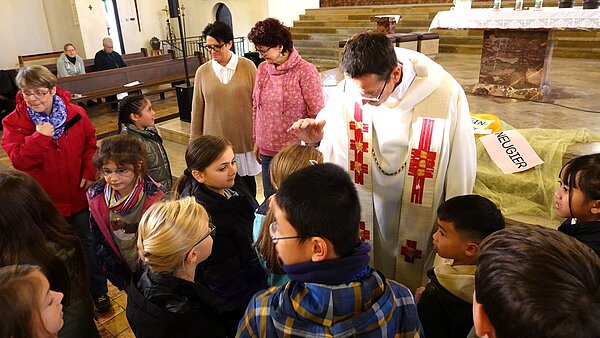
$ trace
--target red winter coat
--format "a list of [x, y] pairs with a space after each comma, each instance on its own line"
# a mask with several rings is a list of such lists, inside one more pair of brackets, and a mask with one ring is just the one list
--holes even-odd
[[16, 97], [16, 109], [2, 121], [3, 128], [2, 147], [8, 155], [15, 169], [22, 171], [32, 176], [48, 194], [61, 215], [68, 217], [88, 207], [85, 191], [79, 187], [82, 179], [95, 180], [96, 170], [92, 163], [92, 158], [97, 148], [95, 130], [83, 108], [70, 103], [70, 93], [57, 88], [57, 93], [63, 100], [67, 108], [66, 126], [73, 119], [79, 119], [56, 140], [49, 136], [43, 135], [36, 131], [35, 126], [27, 111], [25, 101], [19, 92]]

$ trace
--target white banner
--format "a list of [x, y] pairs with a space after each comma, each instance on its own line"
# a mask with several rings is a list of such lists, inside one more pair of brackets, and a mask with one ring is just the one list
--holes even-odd
[[479, 138], [491, 158], [498, 167], [506, 174], [525, 171], [538, 165], [544, 163], [525, 138], [517, 130], [508, 130], [499, 132]]

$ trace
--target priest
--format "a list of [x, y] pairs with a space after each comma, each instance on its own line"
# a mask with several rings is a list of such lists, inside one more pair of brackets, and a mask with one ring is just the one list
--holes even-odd
[[307, 143], [318, 144], [326, 162], [335, 163], [347, 169], [356, 186], [361, 202], [361, 237], [372, 244], [373, 265], [389, 278], [395, 279], [414, 290], [423, 284], [424, 269], [431, 267], [435, 254], [431, 237], [436, 228], [436, 211], [441, 202], [454, 196], [471, 193], [476, 176], [476, 151], [468, 104], [464, 91], [455, 79], [439, 65], [421, 53], [401, 48], [395, 48], [385, 34], [369, 31], [354, 35], [345, 45], [340, 65], [345, 77], [332, 93], [328, 102], [315, 119], [301, 119], [288, 129]]

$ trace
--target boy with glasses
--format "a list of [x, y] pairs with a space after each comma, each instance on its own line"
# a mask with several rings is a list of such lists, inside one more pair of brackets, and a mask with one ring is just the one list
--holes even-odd
[[319, 150], [324, 154], [324, 160], [348, 168], [362, 202], [362, 237], [373, 245], [374, 266], [390, 277], [394, 277], [413, 290], [421, 284], [425, 270], [432, 266], [433, 248], [431, 241], [437, 208], [444, 199], [471, 193], [476, 173], [476, 152], [467, 99], [461, 86], [439, 65], [424, 55], [407, 49], [395, 48], [385, 34], [368, 31], [354, 36], [345, 44], [340, 66], [346, 77], [340, 84], [316, 119], [301, 119], [287, 129], [308, 143], [320, 143]]
[[238, 328], [237, 337], [305, 336], [400, 337], [418, 337], [421, 329], [414, 300], [409, 290], [395, 281], [389, 280], [369, 265], [370, 245], [359, 238], [360, 204], [354, 185], [343, 169], [333, 164], [316, 164], [302, 169], [288, 176], [279, 189], [272, 202], [275, 220], [270, 227], [271, 236], [284, 270], [291, 281], [282, 286], [257, 293], [252, 299]]

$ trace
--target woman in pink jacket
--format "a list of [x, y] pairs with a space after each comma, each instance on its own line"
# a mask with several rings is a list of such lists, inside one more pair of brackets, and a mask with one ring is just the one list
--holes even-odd
[[262, 21], [257, 22], [248, 35], [249, 40], [255, 45], [256, 50], [266, 62], [260, 64], [257, 71], [253, 95], [253, 136], [256, 147], [255, 152], [257, 158], [262, 165], [262, 179], [265, 197], [272, 195], [274, 190], [270, 182], [269, 164], [274, 155], [288, 144], [300, 144], [300, 139], [286, 131], [296, 120], [309, 117], [314, 118], [323, 107], [324, 103], [320, 77], [316, 67], [302, 58], [294, 47], [289, 29], [278, 20], [273, 18], [268, 18]]

